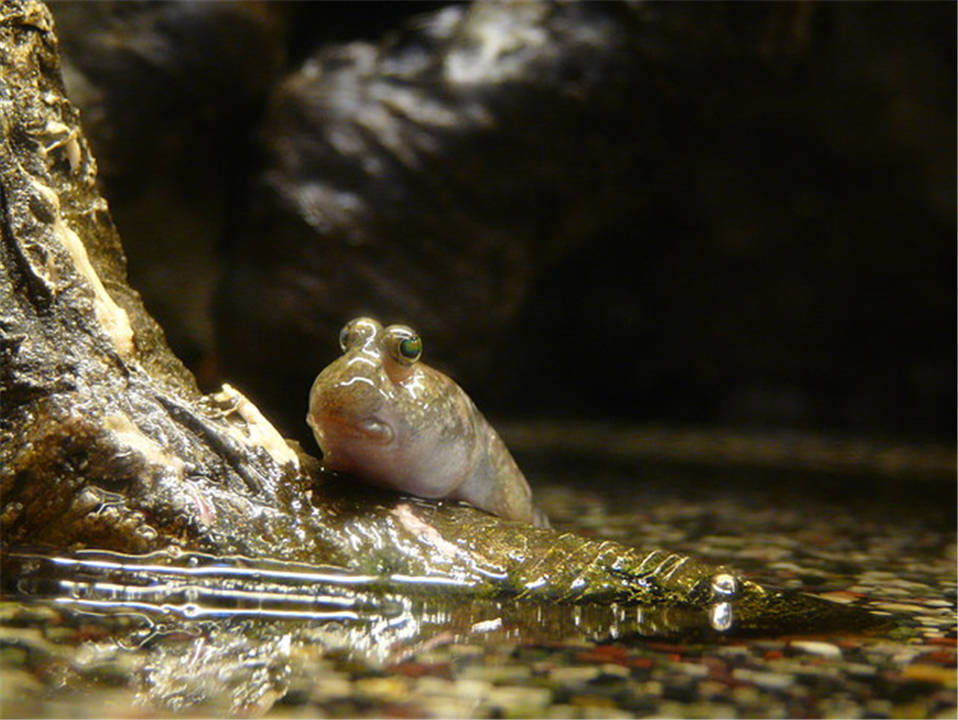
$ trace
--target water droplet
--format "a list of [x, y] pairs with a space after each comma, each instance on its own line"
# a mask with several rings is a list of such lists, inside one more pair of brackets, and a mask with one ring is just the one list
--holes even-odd
[[712, 606], [709, 611], [709, 618], [711, 626], [716, 630], [723, 632], [731, 628], [734, 619], [732, 605], [727, 602], [721, 602]]
[[728, 573], [718, 573], [712, 577], [712, 590], [714, 595], [718, 598], [729, 598], [737, 594], [739, 589], [739, 582], [736, 577]]
[[199, 606], [195, 604], [191, 603], [187, 603], [181, 606], [182, 615], [188, 618], [194, 618], [200, 615], [201, 610]]
[[157, 538], [157, 532], [151, 527], [147, 525], [141, 525], [135, 530], [135, 534], [143, 540], [151, 542]]

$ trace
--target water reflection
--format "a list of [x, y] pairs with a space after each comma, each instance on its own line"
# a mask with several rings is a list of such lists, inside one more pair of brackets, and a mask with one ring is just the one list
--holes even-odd
[[[420, 657], [442, 646], [566, 646], [632, 638], [669, 638], [687, 642], [718, 640], [737, 634], [788, 630], [788, 603], [795, 600], [793, 622], [807, 618], [809, 598], [769, 592], [753, 597], [742, 603], [747, 590], [738, 577], [721, 571], [710, 578], [711, 602], [700, 607], [545, 603], [507, 597], [477, 598], [443, 576], [365, 575], [330, 566], [313, 566], [267, 560], [185, 553], [133, 556], [101, 551], [67, 553], [15, 550], [3, 554], [3, 591], [25, 627], [51, 626], [65, 630], [75, 646], [59, 645], [60, 676], [80, 678], [73, 687], [84, 690], [88, 678], [117, 672], [140, 706], [169, 712], [201, 707], [208, 714], [260, 714], [308, 677], [312, 692], [344, 681], [331, 667], [330, 657], [346, 658], [369, 668], [387, 668]], [[846, 629], [858, 621], [850, 609], [819, 601], [846, 614], [830, 617]], [[816, 629], [830, 615], [818, 613]]]
[[[717, 603], [723, 610], [606, 605], [541, 604], [511, 599], [465, 599], [434, 578], [380, 577], [350, 573], [340, 568], [299, 565], [237, 557], [225, 558], [199, 554], [132, 556], [100, 551], [50, 554], [34, 551], [13, 551], [4, 555], [4, 593], [29, 608], [53, 612], [54, 622], [88, 636], [90, 625], [102, 628], [99, 640], [82, 642], [67, 657], [69, 671], [83, 677], [95, 676], [107, 668], [124, 667], [125, 682], [141, 707], [175, 711], [196, 707], [233, 714], [258, 714], [267, 710], [288, 691], [291, 678], [322, 674], [324, 658], [337, 654], [376, 668], [396, 664], [434, 647], [454, 643], [565, 643], [631, 636], [696, 636], [731, 628], [731, 604]], [[426, 587], [431, 593], [396, 592]]]
[[330, 566], [315, 566], [241, 557], [219, 557], [197, 553], [135, 556], [103, 551], [49, 554], [35, 551], [15, 551], [4, 555], [5, 593], [73, 612], [139, 616], [148, 624], [179, 619], [201, 621], [257, 618], [261, 620], [320, 621], [335, 629], [331, 636], [342, 635], [348, 639], [348, 647], [368, 660], [384, 661], [397, 643], [412, 640], [426, 633], [452, 632], [461, 639], [469, 635], [495, 633], [532, 642], [576, 635], [585, 639], [618, 638], [626, 635], [669, 636], [729, 631], [733, 626], [732, 603], [738, 580], [724, 573], [713, 578], [715, 602], [710, 608], [551, 604], [468, 597], [468, 603], [455, 593], [455, 583], [443, 577], [383, 576], [365, 575]]

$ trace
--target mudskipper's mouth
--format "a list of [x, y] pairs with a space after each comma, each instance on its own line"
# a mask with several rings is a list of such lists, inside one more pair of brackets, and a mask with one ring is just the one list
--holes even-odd
[[323, 435], [335, 434], [336, 436], [357, 439], [383, 445], [391, 443], [394, 437], [393, 429], [389, 424], [374, 416], [360, 420], [333, 415], [324, 415], [318, 420], [314, 419], [313, 426]]

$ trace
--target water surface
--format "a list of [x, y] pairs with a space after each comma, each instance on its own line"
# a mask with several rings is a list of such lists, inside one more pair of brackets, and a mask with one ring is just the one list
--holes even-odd
[[[940, 480], [703, 466], [528, 454], [522, 460], [542, 505], [559, 528], [650, 549], [663, 547], [734, 567], [754, 581], [803, 591], [886, 616], [889, 623], [868, 631], [853, 628], [816, 634], [747, 636], [717, 632], [706, 614], [674, 609], [554, 606], [512, 601], [451, 601], [373, 592], [362, 579], [326, 567], [270, 576], [269, 564], [195, 561], [190, 580], [136, 586], [136, 567], [104, 575], [101, 568], [69, 566], [74, 585], [62, 585], [40, 561], [19, 578], [38, 600], [3, 602], [0, 659], [3, 715], [74, 717], [184, 715], [521, 717], [740, 716], [955, 717], [955, 487]], [[321, 593], [296, 576], [320, 572]]]

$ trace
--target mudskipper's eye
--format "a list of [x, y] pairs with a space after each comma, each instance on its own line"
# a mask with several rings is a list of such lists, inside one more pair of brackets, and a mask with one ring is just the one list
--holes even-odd
[[402, 357], [412, 362], [418, 361], [422, 353], [422, 340], [417, 336], [404, 339], [399, 342], [399, 352]]
[[393, 325], [385, 329], [385, 349], [394, 360], [404, 365], [412, 365], [420, 359], [423, 349], [422, 339], [409, 326], [399, 325]]
[[345, 352], [349, 348], [357, 346], [363, 343], [369, 338], [373, 336], [381, 329], [381, 325], [374, 319], [366, 317], [360, 317], [352, 320], [345, 325], [341, 330], [339, 336], [339, 343], [341, 350]]

